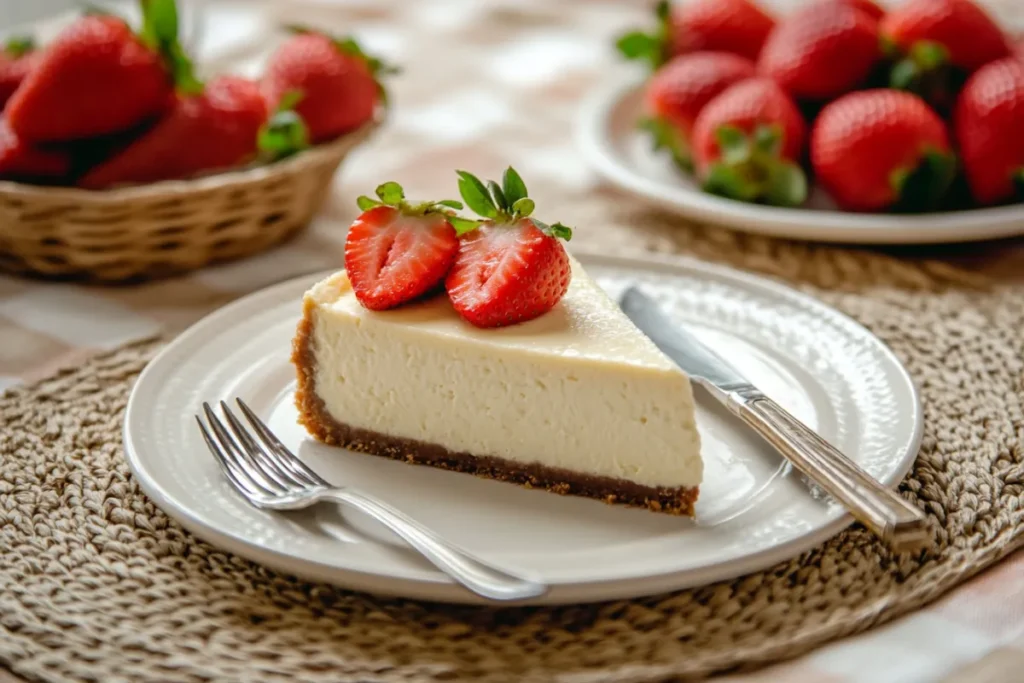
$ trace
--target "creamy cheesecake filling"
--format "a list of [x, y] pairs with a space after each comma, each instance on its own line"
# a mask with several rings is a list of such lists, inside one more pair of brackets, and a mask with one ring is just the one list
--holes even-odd
[[620, 311], [579, 271], [574, 274], [574, 285], [554, 311], [530, 323], [496, 330], [478, 330], [460, 320], [443, 296], [387, 313], [374, 313], [359, 306], [343, 273], [320, 282], [309, 294], [315, 391], [332, 419], [355, 429], [436, 445], [454, 453], [468, 453], [623, 480], [658, 488], [698, 487], [702, 477], [699, 438], [693, 416], [692, 391], [688, 378], [624, 319]]

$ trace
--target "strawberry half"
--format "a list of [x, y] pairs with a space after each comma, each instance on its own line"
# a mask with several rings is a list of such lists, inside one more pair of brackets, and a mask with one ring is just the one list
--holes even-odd
[[835, 100], [823, 109], [816, 121], [811, 136], [811, 158], [817, 179], [843, 209], [857, 211], [924, 210], [936, 207], [952, 184], [957, 166], [943, 121], [921, 98], [910, 93], [887, 89], [874, 89], [851, 93]]
[[657, 26], [653, 32], [631, 31], [619, 37], [616, 43], [618, 50], [625, 58], [647, 62], [652, 69], [656, 69], [675, 56], [696, 51], [717, 51], [733, 53], [755, 61], [764, 42], [775, 23], [774, 19], [751, 0], [693, 0], [674, 6], [667, 0], [660, 0], [655, 7]]
[[421, 297], [440, 286], [454, 261], [459, 247], [459, 241], [454, 223], [466, 228], [476, 224], [458, 219], [450, 209], [462, 209], [462, 203], [452, 200], [410, 204], [405, 199], [403, 188], [396, 182], [388, 182], [376, 187], [377, 200], [362, 195], [357, 202], [363, 213], [351, 224], [346, 240], [344, 256], [346, 271], [356, 297], [363, 306], [372, 310], [386, 310]]
[[695, 122], [692, 144], [697, 173], [705, 191], [743, 201], [763, 201], [772, 205], [795, 206], [803, 203], [807, 195], [807, 180], [799, 164], [806, 135], [806, 125], [794, 102], [774, 81], [762, 76], [737, 82], [706, 104]]
[[478, 327], [489, 328], [512, 325], [539, 317], [553, 308], [567, 292], [571, 277], [571, 264], [560, 239], [571, 239], [572, 230], [558, 222], [550, 226], [530, 217], [535, 207], [521, 178], [510, 166], [504, 173], [502, 185], [490, 180], [486, 184], [470, 173], [459, 171], [459, 188], [465, 203], [484, 220], [462, 237], [455, 262], [447, 276], [445, 286], [454, 308], [465, 320]]
[[974, 199], [981, 204], [993, 204], [1016, 198], [1024, 199], [1024, 64], [1012, 57], [990, 63], [976, 72], [967, 82], [959, 96], [954, 117], [956, 136], [962, 158], [965, 174]]
[[673, 58], [656, 72], [647, 84], [645, 98], [648, 115], [639, 122], [640, 127], [651, 134], [655, 149], [668, 149], [677, 165], [688, 171], [692, 165], [689, 143], [694, 121], [707, 102], [733, 83], [755, 75], [754, 62], [733, 53], [708, 51], [681, 55]]
[[941, 112], [947, 111], [967, 76], [986, 64], [1012, 54], [1011, 46], [1006, 36], [995, 21], [979, 6], [970, 0], [908, 0], [881, 18], [879, 27], [883, 47], [896, 61], [890, 76], [890, 86], [916, 93]]

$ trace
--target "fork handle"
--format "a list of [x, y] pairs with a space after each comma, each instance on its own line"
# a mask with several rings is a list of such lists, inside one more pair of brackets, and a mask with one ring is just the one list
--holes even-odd
[[319, 500], [329, 500], [350, 506], [368, 515], [387, 527], [447, 575], [474, 593], [495, 600], [515, 600], [540, 596], [548, 590], [544, 584], [511, 573], [476, 557], [446, 541], [432, 531], [386, 503], [358, 491], [345, 488], [330, 488], [319, 492]]
[[847, 457], [770, 398], [759, 393], [752, 395], [736, 397], [735, 410], [739, 417], [777, 449], [801, 472], [841, 502], [856, 518], [897, 552], [916, 551], [931, 545], [931, 536], [925, 515], [895, 491], [884, 486]]

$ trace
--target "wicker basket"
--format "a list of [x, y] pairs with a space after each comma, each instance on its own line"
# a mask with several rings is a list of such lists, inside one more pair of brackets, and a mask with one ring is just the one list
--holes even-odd
[[52, 278], [72, 278], [113, 282], [164, 276], [258, 253], [288, 238], [308, 224], [324, 200], [335, 171], [346, 155], [379, 125], [379, 119], [336, 140], [311, 148], [280, 162], [186, 180], [175, 180], [103, 191], [47, 187], [0, 181], [0, 268], [8, 272]]

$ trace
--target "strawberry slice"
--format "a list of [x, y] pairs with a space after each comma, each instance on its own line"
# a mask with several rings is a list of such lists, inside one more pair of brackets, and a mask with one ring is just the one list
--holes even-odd
[[568, 256], [559, 238], [571, 239], [571, 229], [559, 223], [548, 225], [530, 216], [535, 207], [519, 174], [510, 166], [504, 173], [502, 186], [491, 180], [486, 185], [474, 175], [464, 171], [458, 171], [460, 193], [467, 206], [484, 219], [461, 239], [455, 262], [447, 276], [445, 285], [454, 308], [465, 320], [478, 327], [489, 328], [512, 325], [539, 317], [553, 308], [567, 292], [571, 277], [571, 267]]
[[389, 182], [376, 187], [378, 201], [366, 196], [359, 197], [357, 204], [363, 211], [350, 227], [345, 246], [345, 267], [357, 300], [369, 310], [390, 309], [423, 296], [441, 284], [455, 259], [459, 246], [459, 239], [454, 224], [465, 225], [450, 209], [461, 209], [463, 204], [452, 200], [411, 204], [406, 201], [402, 187], [398, 183]]

